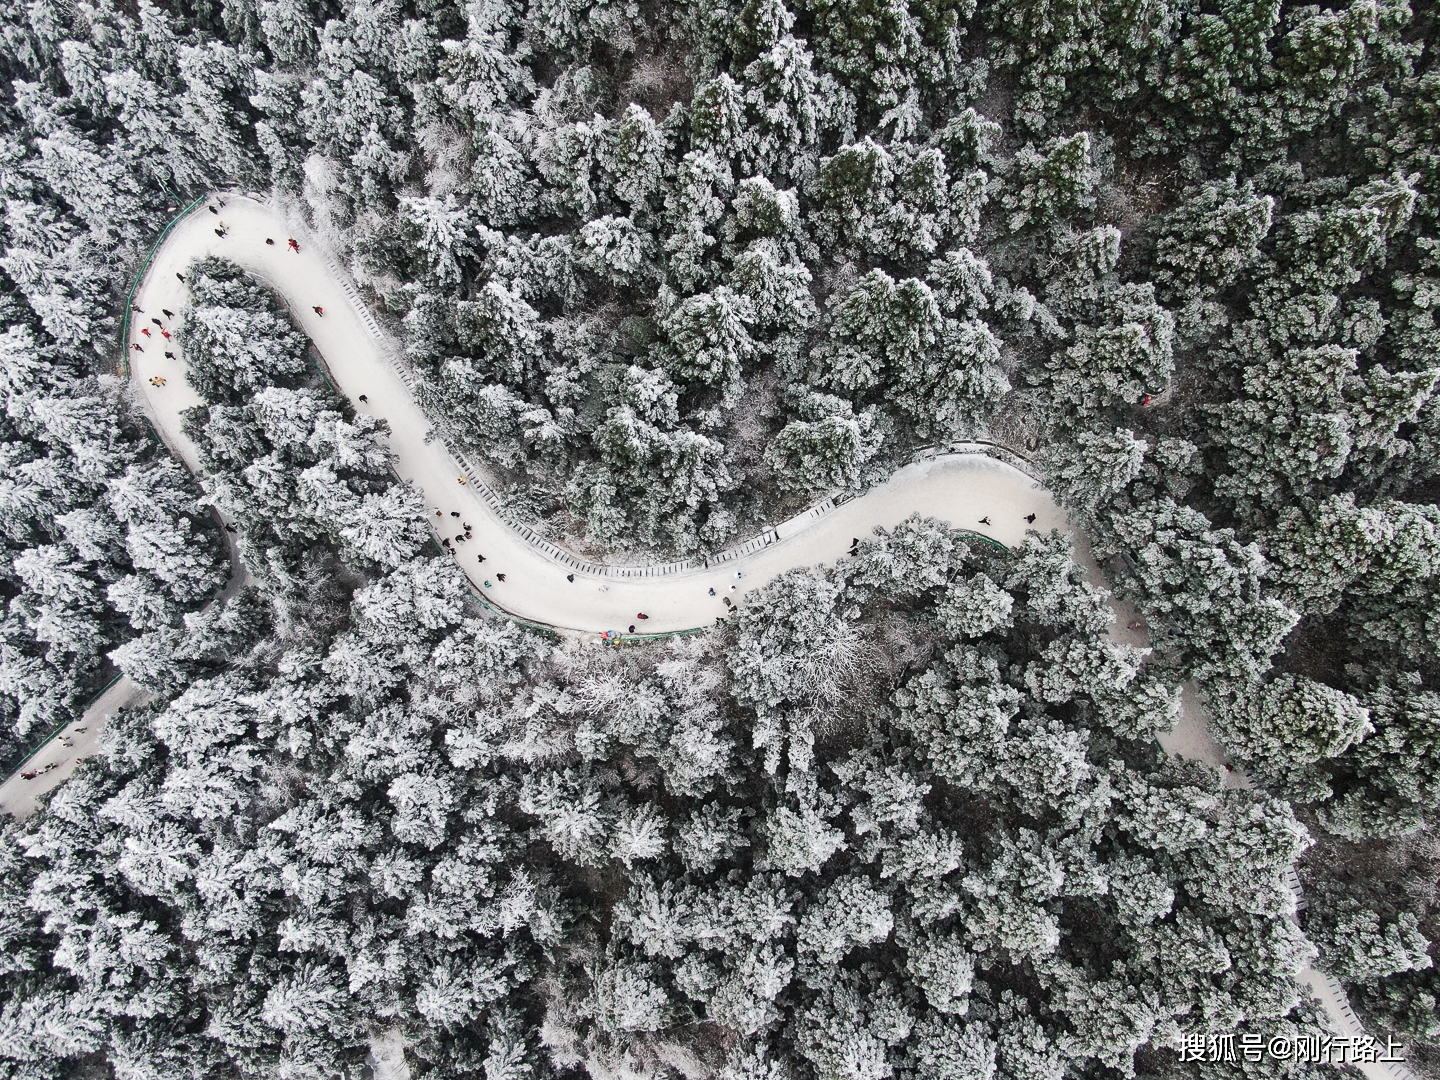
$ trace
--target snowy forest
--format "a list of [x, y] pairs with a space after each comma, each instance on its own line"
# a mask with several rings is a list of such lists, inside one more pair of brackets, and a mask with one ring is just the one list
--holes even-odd
[[[1189, 1033], [1311, 1036], [1324, 1022], [1296, 975], [1310, 961], [1339, 979], [1371, 1034], [1400, 1040], [1417, 1075], [1440, 1078], [1440, 326], [1440, 34], [1433, 6], [1391, 0], [1312, 5], [1265, 0], [699, 0], [342, 0], [20, 0], [0, 7], [0, 757], [10, 766], [121, 672], [152, 695], [112, 720], [101, 749], [29, 819], [0, 824], [0, 1080], [371, 1077], [383, 1047], [417, 1080], [651, 1077], [664, 1080], [1034, 1080], [1335, 1075], [1317, 1063], [1181, 1061]], [[1111, 609], [1055, 533], [1003, 551], [922, 515], [863, 539], [839, 565], [786, 573], [708, 632], [605, 649], [515, 625], [472, 601], [457, 567], [430, 544], [420, 497], [391, 473], [385, 427], [334, 391], [278, 298], [221, 259], [192, 265], [183, 331], [200, 473], [178, 465], [147, 424], [123, 369], [126, 298], [148, 250], [178, 210], [209, 191], [262, 191], [303, 214], [398, 342], [435, 431], [486, 466], [511, 518], [590, 558], [666, 559], [720, 550], [828, 494], [863, 492], [926, 448], [985, 438], [1030, 456], [1150, 635], [1148, 652], [1109, 641]], [[1249, 791], [1158, 749], [1188, 683]], [[1281, 873], [1295, 863], [1309, 904], [1297, 914]]]

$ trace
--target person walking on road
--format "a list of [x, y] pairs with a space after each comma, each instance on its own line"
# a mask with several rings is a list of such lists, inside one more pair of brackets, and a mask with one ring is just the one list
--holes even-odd
[[293, 237], [288, 239], [288, 245], [289, 249], [297, 253], [300, 251], [300, 246], [296, 240]]
[[132, 343], [131, 348], [133, 351], [142, 352], [144, 351], [142, 347], [139, 343]]
[[368, 396], [364, 394], [360, 394], [358, 400], [362, 403], [368, 403]]
[[273, 238], [267, 237], [265, 241], [267, 246], [274, 246], [274, 242]]
[[323, 317], [324, 313], [323, 307], [317, 305], [313, 306], [313, 310], [319, 315]]
[[167, 309], [162, 309], [162, 313], [168, 318], [174, 318], [174, 313]]
[[132, 303], [131, 308], [132, 312], [141, 314], [145, 313], [143, 309], [137, 305]]
[[567, 581], [573, 583], [574, 581], [574, 574], [567, 574]]
[[1032, 524], [1035, 522], [1037, 515], [1033, 513], [1031, 513], [1024, 516], [1024, 519], [1027, 523]]
[[506, 575], [502, 573], [497, 573], [495, 576], [498, 581], [503, 582], [506, 580]]
[[637, 619], [644, 621], [644, 620], [648, 620], [649, 616], [642, 612], [636, 614]]
[[158, 327], [163, 327], [163, 323], [160, 319], [156, 317], [152, 317], [150, 322]]
[[987, 516], [980, 519], [978, 523], [986, 526], [990, 526], [992, 524], [991, 519]]

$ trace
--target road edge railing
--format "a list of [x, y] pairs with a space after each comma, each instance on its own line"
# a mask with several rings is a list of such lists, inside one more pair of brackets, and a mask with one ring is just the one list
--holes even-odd
[[129, 344], [131, 324], [135, 297], [158, 251], [173, 230], [201, 206], [209, 202], [211, 196], [207, 194], [197, 198], [183, 208], [164, 226], [150, 246], [133, 275], [126, 297], [120, 325], [120, 373], [127, 381], [130, 377]]
[[[501, 522], [537, 550], [568, 569], [595, 577], [617, 579], [654, 578], [710, 569], [750, 555], [799, 532], [863, 492], [837, 489], [789, 518], [733, 546], [712, 554], [643, 565], [623, 565], [594, 562], [573, 552], [512, 517], [502, 495], [487, 481], [485, 471], [477, 466], [468, 455], [442, 436], [440, 441], [473, 491], [477, 492]], [[410, 368], [404, 364], [360, 294], [351, 277], [328, 247], [312, 237], [311, 241], [334, 276], [360, 320], [380, 346], [391, 369], [410, 392], [418, 398], [416, 377]], [[906, 467], [945, 456], [977, 454], [987, 456], [1015, 468], [1038, 483], [1042, 481], [1032, 460], [1012, 448], [990, 440], [972, 439], [915, 448]], [[334, 382], [321, 357], [319, 367], [333, 388]]]

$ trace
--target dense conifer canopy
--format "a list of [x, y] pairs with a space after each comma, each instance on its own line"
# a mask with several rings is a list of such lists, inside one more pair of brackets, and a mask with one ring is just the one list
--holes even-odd
[[[1407, 0], [1280, 2], [629, 0], [36, 0], [0, 6], [0, 742], [11, 764], [119, 671], [154, 696], [114, 718], [102, 749], [29, 820], [0, 829], [0, 1078], [357, 1077], [392, 1052], [419, 1078], [712, 1077], [728, 1080], [1041, 1080], [1212, 1075], [1175, 1054], [1186, 1033], [1317, 1034], [1322, 1020], [1294, 977], [1311, 959], [1342, 981], [1372, 1034], [1401, 1036], [1421, 1071], [1440, 1061], [1436, 817], [1440, 807], [1440, 397], [1440, 133], [1435, 11]], [[279, 299], [230, 263], [196, 263], [179, 340], [200, 405], [185, 418], [203, 466], [193, 477], [153, 438], [117, 365], [132, 275], [173, 210], [213, 190], [269, 190], [338, 254], [402, 352], [437, 433], [487, 466], [510, 516], [585, 554], [665, 559], [722, 549], [824, 496], [863, 491], [928, 447], [984, 437], [1029, 454], [1149, 633], [1148, 653], [1112, 642], [1110, 608], [1054, 533], [1004, 553], [922, 515], [866, 538], [837, 567], [795, 569], [748, 597], [723, 628], [618, 650], [557, 640], [485, 614], [428, 539], [420, 495], [390, 472], [385, 428], [329, 388]], [[1159, 751], [1187, 681], [1251, 791]], [[226, 515], [254, 583], [219, 601], [228, 549], [213, 507]], [[1310, 906], [1296, 918], [1281, 872], [1298, 859]], [[1323, 1067], [1269, 1061], [1247, 1075], [1318, 1076]]]

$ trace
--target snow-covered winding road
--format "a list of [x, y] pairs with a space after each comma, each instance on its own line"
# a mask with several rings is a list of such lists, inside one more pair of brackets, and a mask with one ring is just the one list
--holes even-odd
[[[203, 402], [185, 380], [182, 350], [159, 336], [151, 319], [159, 317], [172, 333], [189, 299], [183, 276], [193, 261], [213, 254], [231, 260], [274, 289], [320, 353], [332, 382], [355, 408], [386, 420], [397, 474], [423, 491], [439, 535], [456, 536], [468, 522], [475, 538], [455, 545], [453, 556], [485, 601], [523, 620], [579, 635], [626, 631], [632, 623], [645, 633], [662, 634], [709, 626], [726, 613], [725, 596], [736, 602], [787, 569], [841, 560], [855, 537], [868, 537], [875, 526], [894, 526], [916, 511], [1011, 546], [1022, 542], [1028, 529], [1069, 531], [1076, 543], [1076, 558], [1097, 585], [1105, 584], [1084, 537], [1072, 529], [1063, 510], [1035, 479], [976, 445], [907, 466], [867, 494], [834, 507], [826, 503], [703, 565], [599, 567], [509, 524], [492, 504], [476, 470], [444, 444], [418, 406], [391, 344], [340, 268], [297, 223], [287, 223], [276, 209], [248, 196], [226, 195], [217, 215], [200, 206], [173, 226], [155, 252], [133, 300], [137, 307], [126, 344], [132, 388], [163, 441], [194, 472], [199, 468], [197, 449], [182, 429], [181, 412]], [[21, 817], [33, 812], [38, 798], [72, 773], [76, 761], [93, 754], [106, 717], [145, 696], [128, 678], [121, 678], [27, 765], [43, 767], [53, 757], [60, 767], [29, 782], [13, 773], [0, 788], [0, 808]], [[1160, 740], [1166, 751], [1222, 768], [1225, 757], [1210, 735], [1193, 686], [1186, 687], [1177, 728]], [[1364, 1032], [1334, 978], [1309, 966], [1298, 976], [1322, 1000], [1339, 1034], [1356, 1039]], [[1146, 640], [1129, 607], [1117, 602], [1112, 638], [1142, 647]], [[1414, 1080], [1404, 1065], [1365, 1063], [1358, 1067], [1372, 1080]], [[235, 558], [230, 593], [245, 579], [245, 570]], [[1245, 786], [1243, 774], [1223, 773], [1230, 786]], [[298, 253], [287, 246], [292, 235], [300, 241]]]
[[[179, 277], [193, 260], [209, 255], [224, 256], [266, 283], [290, 304], [292, 316], [315, 345], [333, 382], [356, 409], [387, 421], [397, 474], [421, 489], [441, 535], [456, 537], [469, 522], [475, 538], [454, 544], [457, 563], [489, 603], [521, 619], [563, 630], [597, 634], [605, 631], [667, 633], [711, 625], [727, 611], [722, 598], [736, 599], [790, 567], [835, 561], [844, 556], [855, 536], [869, 536], [874, 525], [894, 525], [916, 510], [1013, 545], [1031, 528], [1066, 528], [1066, 516], [1043, 488], [1022, 472], [981, 453], [949, 454], [902, 469], [884, 485], [823, 515], [778, 525], [780, 538], [746, 554], [684, 569], [599, 567], [536, 540], [508, 524], [486, 498], [482, 478], [440, 438], [425, 439], [432, 429], [394, 359], [394, 350], [336, 266], [313, 241], [284, 224], [271, 209], [252, 199], [231, 195], [217, 216], [199, 209], [175, 227], [158, 250], [137, 294], [131, 341], [145, 351], [129, 351], [133, 386], [161, 437], [193, 471], [199, 465], [195, 447], [182, 430], [181, 412], [202, 401], [185, 380], [183, 357], [168, 360], [161, 345], [138, 334], [164, 309], [182, 313], [187, 301], [186, 285]], [[298, 254], [286, 245], [291, 235], [301, 240]], [[215, 234], [220, 221], [228, 228], [224, 238]], [[153, 377], [166, 379], [162, 387], [149, 384]]]

